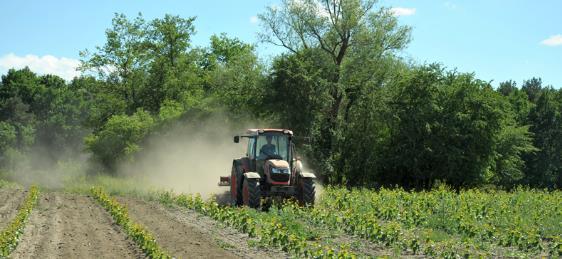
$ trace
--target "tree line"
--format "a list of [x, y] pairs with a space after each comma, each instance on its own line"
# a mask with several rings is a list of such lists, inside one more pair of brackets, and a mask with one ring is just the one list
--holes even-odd
[[132, 19], [117, 13], [106, 31], [106, 43], [92, 51], [81, 51], [83, 75], [67, 82], [55, 75], [37, 75], [28, 68], [9, 70], [0, 82], [0, 166], [8, 171], [35, 149], [42, 148], [54, 161], [86, 151], [107, 172], [113, 172], [119, 162], [132, 159], [139, 152], [148, 136], [165, 132], [168, 126], [179, 123], [192, 124], [215, 113], [227, 114], [230, 121], [261, 119], [270, 122], [272, 126], [290, 128], [296, 132], [300, 152], [326, 183], [353, 186], [402, 186], [406, 188], [428, 188], [437, 182], [444, 182], [455, 187], [470, 187], [490, 184], [510, 188], [519, 184], [543, 188], [560, 188], [562, 184], [562, 90], [543, 84], [540, 78], [531, 78], [518, 85], [512, 81], [501, 82], [496, 89], [471, 73], [462, 73], [439, 64], [416, 64], [400, 57], [400, 53], [411, 40], [411, 28], [401, 25], [392, 13], [372, 0], [306, 0], [298, 1], [284, 0], [280, 6], [267, 8], [259, 17], [263, 28], [259, 35], [263, 42], [281, 47], [286, 50], [268, 63], [261, 61], [254, 46], [226, 34], [212, 35], [208, 47], [192, 46], [191, 39], [195, 32], [194, 17], [186, 18], [170, 15], [147, 21], [140, 15]]

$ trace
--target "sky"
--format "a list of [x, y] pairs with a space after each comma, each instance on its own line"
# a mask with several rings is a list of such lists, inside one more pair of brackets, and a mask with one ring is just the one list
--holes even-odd
[[[562, 0], [525, 1], [521, 0], [472, 0], [468, 1], [416, 0], [381, 0], [378, 5], [391, 8], [401, 23], [412, 27], [412, 42], [400, 55], [419, 64], [437, 62], [460, 72], [474, 72], [478, 78], [491, 82], [495, 87], [501, 81], [514, 80], [520, 85], [525, 80], [535, 77], [541, 77], [544, 84], [562, 88]], [[146, 20], [163, 17], [166, 13], [184, 17], [196, 16], [195, 27], [197, 32], [191, 44], [198, 46], [207, 46], [211, 35], [223, 33], [257, 45], [258, 55], [266, 61], [283, 50], [257, 41], [257, 33], [261, 28], [256, 15], [263, 13], [266, 7], [278, 4], [280, 0], [208, 0], [204, 1], [172, 0], [150, 1], [146, 0], [90, 1], [1, 0], [0, 7], [0, 74], [5, 74], [9, 68], [29, 67], [40, 74], [51, 73], [69, 79], [79, 74], [74, 70], [79, 63], [79, 51], [104, 45], [105, 39], [105, 30], [111, 26], [111, 20], [115, 13], [123, 13], [132, 19], [140, 12]]]

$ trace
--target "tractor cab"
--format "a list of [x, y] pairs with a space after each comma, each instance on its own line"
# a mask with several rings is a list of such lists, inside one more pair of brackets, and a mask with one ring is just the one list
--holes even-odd
[[239, 143], [242, 137], [247, 139], [246, 157], [234, 160], [230, 176], [222, 176], [218, 185], [223, 186], [230, 186], [231, 196], [234, 202], [239, 205], [245, 204], [251, 207], [258, 207], [260, 198], [279, 197], [283, 198], [294, 197], [306, 204], [314, 203], [314, 174], [303, 172], [301, 159], [296, 155], [293, 140], [293, 131], [285, 129], [248, 129], [246, 135], [234, 136], [234, 142]]
[[292, 138], [292, 131], [286, 130], [248, 130], [249, 135], [242, 136], [248, 138], [247, 155], [250, 170], [256, 172], [267, 182], [274, 185], [288, 185], [291, 177], [291, 169], [293, 165]]

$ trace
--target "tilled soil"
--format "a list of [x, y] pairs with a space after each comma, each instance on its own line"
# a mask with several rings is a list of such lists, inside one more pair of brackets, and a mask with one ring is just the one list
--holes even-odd
[[109, 214], [89, 197], [80, 195], [58, 193], [41, 193], [36, 207], [31, 214], [26, 226], [21, 240], [15, 251], [11, 254], [11, 258], [143, 258], [144, 254], [122, 231], [118, 225], [114, 224]]
[[289, 255], [276, 251], [259, 250], [248, 245], [249, 237], [227, 227], [217, 225], [217, 223], [211, 219], [191, 211], [177, 208], [169, 208], [155, 202], [149, 202], [141, 200], [129, 198], [118, 198], [118, 202], [126, 206], [129, 212], [129, 216], [135, 221], [143, 225], [155, 236], [157, 243], [174, 256], [178, 258], [287, 258]]
[[11, 221], [15, 217], [17, 213], [18, 209], [24, 200], [26, 192], [20, 189], [10, 188], [0, 188], [0, 230], [4, 229]]

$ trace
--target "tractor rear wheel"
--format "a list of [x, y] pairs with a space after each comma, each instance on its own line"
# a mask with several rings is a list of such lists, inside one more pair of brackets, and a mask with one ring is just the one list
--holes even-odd
[[260, 190], [259, 183], [257, 179], [249, 179], [245, 178], [243, 182], [242, 195], [243, 204], [251, 208], [258, 208], [260, 205], [260, 201], [261, 195]]
[[312, 178], [301, 178], [299, 182], [299, 200], [302, 205], [307, 206], [313, 206], [315, 201], [315, 184]]

